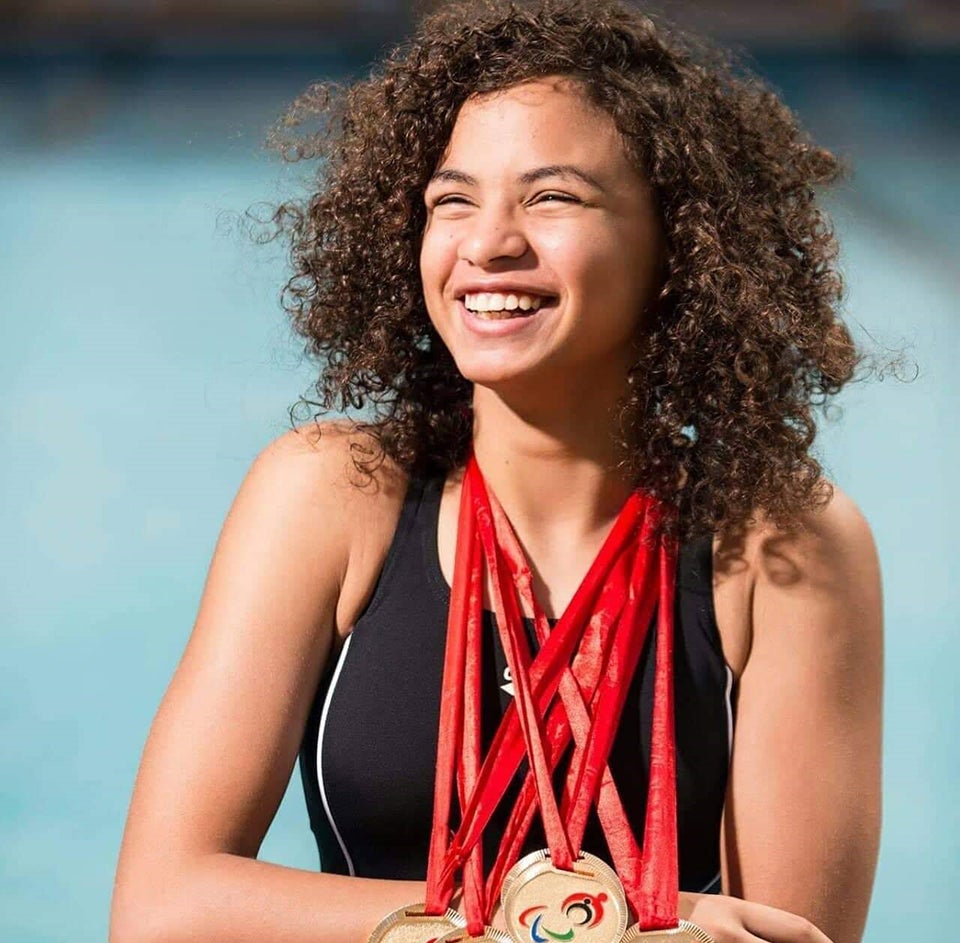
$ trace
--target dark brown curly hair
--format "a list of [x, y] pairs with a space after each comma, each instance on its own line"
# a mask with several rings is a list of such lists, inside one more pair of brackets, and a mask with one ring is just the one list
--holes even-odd
[[[667, 265], [654, 324], [632, 372], [617, 426], [623, 469], [633, 481], [678, 509], [683, 534], [737, 529], [761, 512], [782, 525], [829, 500], [830, 488], [810, 451], [816, 432], [814, 413], [851, 378], [861, 358], [838, 312], [843, 283], [836, 267], [837, 246], [830, 222], [815, 202], [815, 188], [838, 178], [841, 165], [831, 153], [813, 144], [784, 103], [733, 57], [615, 0], [470, 0], [445, 6], [423, 19], [412, 38], [392, 51], [368, 78], [343, 90], [332, 83], [315, 84], [294, 102], [271, 139], [289, 159], [322, 158], [310, 197], [279, 206], [272, 221], [290, 239], [293, 268], [282, 302], [321, 368], [315, 397], [300, 400], [316, 412], [364, 410], [355, 420], [375, 444], [355, 454], [356, 465], [369, 473], [386, 455], [411, 474], [452, 469], [464, 461], [472, 435], [471, 384], [462, 377], [427, 316], [419, 272], [419, 249], [426, 216], [421, 196], [450, 136], [459, 108], [470, 97], [550, 74], [575, 78], [586, 97], [612, 116], [628, 154], [654, 189], [666, 241]], [[321, 128], [308, 131], [305, 122], [319, 119]]]

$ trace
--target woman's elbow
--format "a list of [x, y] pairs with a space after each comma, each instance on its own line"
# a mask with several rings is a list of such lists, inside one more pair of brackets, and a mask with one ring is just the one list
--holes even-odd
[[118, 878], [115, 885], [109, 920], [109, 943], [177, 943], [183, 936], [182, 930], [185, 925], [185, 918], [189, 911], [189, 902], [183, 899], [182, 892], [164, 880], [139, 877], [135, 880]]

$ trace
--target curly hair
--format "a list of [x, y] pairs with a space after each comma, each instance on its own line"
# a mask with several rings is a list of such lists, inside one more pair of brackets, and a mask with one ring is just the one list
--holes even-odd
[[[279, 205], [272, 222], [290, 241], [293, 272], [281, 301], [320, 367], [314, 398], [300, 399], [318, 412], [364, 410], [354, 421], [372, 444], [354, 454], [354, 463], [369, 474], [386, 456], [409, 473], [448, 471], [464, 462], [472, 437], [471, 384], [462, 377], [427, 316], [419, 272], [419, 249], [426, 218], [422, 195], [450, 136], [459, 109], [468, 98], [548, 75], [563, 75], [613, 118], [627, 154], [653, 188], [666, 244], [667, 262], [654, 323], [633, 367], [616, 426], [621, 469], [633, 482], [674, 507], [684, 535], [737, 529], [761, 513], [784, 525], [828, 501], [832, 490], [811, 450], [816, 431], [814, 413], [852, 377], [861, 357], [838, 313], [843, 291], [832, 224], [815, 201], [815, 187], [834, 181], [842, 170], [836, 156], [814, 144], [781, 99], [733, 57], [615, 0], [468, 0], [443, 7], [422, 19], [413, 37], [393, 50], [365, 79], [346, 88], [319, 82], [301, 94], [275, 128], [271, 141], [288, 159], [321, 158], [310, 196]], [[321, 128], [308, 131], [303, 124], [318, 118]]]

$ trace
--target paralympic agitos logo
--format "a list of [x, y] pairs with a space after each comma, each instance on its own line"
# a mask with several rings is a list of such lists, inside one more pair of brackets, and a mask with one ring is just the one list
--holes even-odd
[[552, 929], [545, 924], [547, 920], [553, 921], [548, 914], [544, 913], [549, 908], [545, 905], [536, 905], [528, 908], [519, 915], [519, 923], [530, 931], [530, 940], [534, 943], [549, 943], [553, 941], [560, 943], [566, 943], [575, 939], [577, 929], [591, 929], [601, 923], [604, 917], [604, 902], [608, 899], [605, 893], [594, 895], [582, 892], [578, 892], [567, 897], [560, 906], [563, 916]]

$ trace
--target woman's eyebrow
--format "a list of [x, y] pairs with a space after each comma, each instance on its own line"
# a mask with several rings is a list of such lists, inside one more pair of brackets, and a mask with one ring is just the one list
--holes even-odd
[[[530, 184], [549, 177], [574, 178], [598, 190], [604, 189], [598, 181], [588, 173], [575, 165], [563, 164], [557, 164], [536, 168], [525, 172], [518, 177], [518, 181], [522, 184]], [[477, 186], [477, 180], [465, 172], [450, 168], [437, 171], [430, 179], [427, 185], [444, 182], [458, 183], [468, 186]]]
[[574, 165], [562, 164], [545, 166], [528, 171], [520, 176], [520, 182], [526, 184], [533, 183], [548, 177], [573, 178], [577, 179], [599, 190], [603, 189], [600, 183], [592, 176], [584, 170]]

